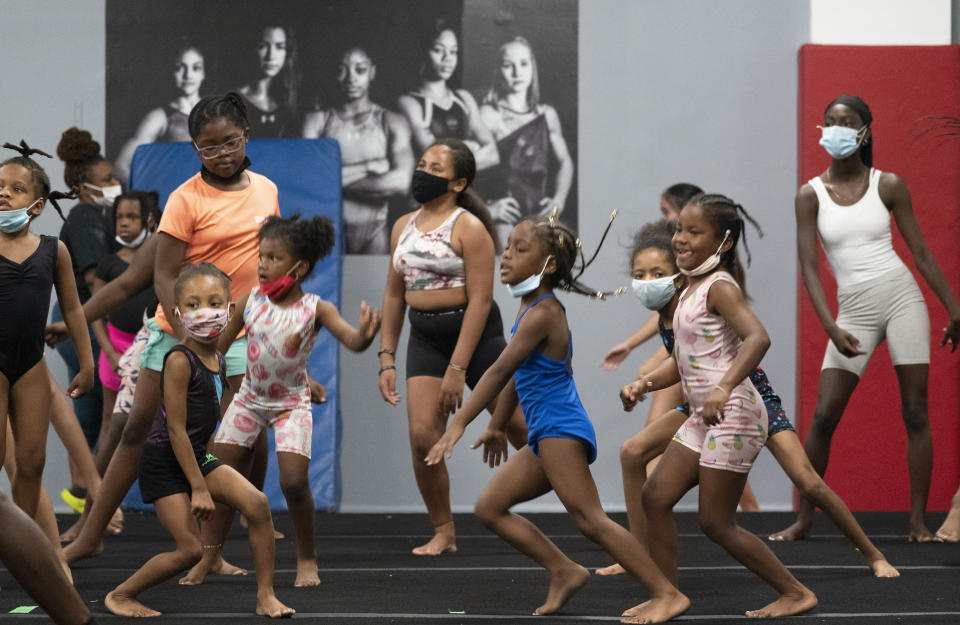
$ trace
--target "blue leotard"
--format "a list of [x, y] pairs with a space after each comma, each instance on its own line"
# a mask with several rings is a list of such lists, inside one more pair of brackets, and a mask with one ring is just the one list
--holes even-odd
[[[556, 360], [534, 350], [515, 372], [514, 379], [519, 402], [524, 414], [528, 430], [528, 444], [533, 452], [539, 456], [538, 441], [544, 438], [566, 438], [580, 441], [584, 446], [589, 464], [597, 457], [597, 445], [594, 429], [581, 402], [575, 386], [570, 365], [572, 353], [572, 333], [569, 338], [567, 356], [562, 360]], [[515, 333], [520, 321], [528, 310], [545, 298], [556, 297], [552, 294], [544, 294], [524, 309], [511, 329], [511, 336]]]
[[[772, 387], [765, 373], [759, 366], [749, 376], [764, 401], [768, 415], [768, 438], [783, 431], [795, 431], [782, 406], [781, 400]], [[658, 320], [660, 335], [664, 345], [669, 353], [673, 353], [674, 339], [674, 333], [672, 329], [667, 329], [660, 318]], [[677, 410], [689, 416], [689, 405], [685, 403], [676, 407]]]

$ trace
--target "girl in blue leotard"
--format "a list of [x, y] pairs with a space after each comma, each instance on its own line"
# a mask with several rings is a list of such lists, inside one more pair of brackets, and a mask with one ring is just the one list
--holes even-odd
[[501, 279], [521, 301], [521, 310], [512, 329], [512, 339], [493, 365], [488, 368], [461, 410], [425, 460], [434, 465], [450, 454], [467, 426], [500, 392], [496, 410], [487, 430], [472, 447], [484, 446], [483, 460], [493, 466], [506, 459], [505, 427], [518, 402], [523, 410], [529, 432], [529, 444], [513, 455], [495, 475], [476, 504], [476, 513], [486, 526], [549, 571], [550, 583], [546, 601], [534, 611], [535, 616], [556, 612], [591, 577], [586, 569], [568, 558], [530, 522], [510, 512], [512, 505], [533, 499], [554, 490], [580, 531], [616, 558], [650, 591], [651, 600], [632, 609], [644, 622], [655, 623], [671, 619], [686, 610], [690, 602], [661, 573], [637, 539], [605, 515], [588, 465], [597, 457], [594, 430], [578, 396], [571, 374], [572, 339], [563, 307], [552, 292], [557, 288], [589, 295], [596, 294], [576, 280], [583, 265], [574, 269], [579, 254], [578, 235], [554, 219], [539, 218], [520, 222], [510, 233], [501, 266]]

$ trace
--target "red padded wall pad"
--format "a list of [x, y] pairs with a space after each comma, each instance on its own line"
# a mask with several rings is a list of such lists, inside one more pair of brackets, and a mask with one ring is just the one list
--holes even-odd
[[[944, 127], [929, 118], [933, 115], [960, 116], [960, 46], [834, 46], [804, 45], [799, 52], [799, 181], [800, 185], [828, 168], [831, 159], [818, 144], [823, 113], [830, 100], [843, 93], [861, 96], [873, 112], [874, 167], [901, 175], [911, 191], [914, 209], [926, 242], [956, 295], [960, 289], [960, 137], [937, 137]], [[854, 510], [909, 510], [909, 496], [905, 430], [901, 417], [897, 380], [884, 343], [874, 354], [834, 436], [826, 481]], [[960, 349], [955, 355], [939, 345], [947, 318], [946, 311], [918, 273], [908, 249], [891, 219], [895, 247], [922, 287], [931, 318], [931, 358], [929, 389], [929, 412], [934, 443], [934, 465], [928, 510], [947, 510], [960, 473]], [[815, 409], [820, 369], [827, 339], [798, 277], [798, 333], [797, 418], [799, 436], [804, 441]], [[836, 283], [820, 250], [820, 273], [832, 310], [836, 314]]]

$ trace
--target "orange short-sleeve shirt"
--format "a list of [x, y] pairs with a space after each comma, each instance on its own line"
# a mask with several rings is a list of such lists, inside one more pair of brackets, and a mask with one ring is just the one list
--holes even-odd
[[[204, 182], [199, 172], [186, 181], [169, 196], [159, 224], [158, 230], [187, 243], [185, 263], [210, 262], [231, 277], [231, 294], [234, 301], [246, 294], [258, 283], [259, 229], [268, 216], [279, 215], [278, 192], [276, 185], [266, 177], [247, 170], [250, 183], [247, 188], [239, 191], [225, 191], [217, 189]], [[162, 306], [157, 306], [155, 320], [165, 332], [172, 334], [172, 329], [165, 317]]]

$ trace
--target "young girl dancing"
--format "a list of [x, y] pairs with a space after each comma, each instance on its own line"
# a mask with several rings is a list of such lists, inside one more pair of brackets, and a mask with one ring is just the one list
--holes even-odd
[[[823, 509], [860, 552], [876, 577], [897, 577], [898, 573], [869, 539], [843, 501], [829, 488], [810, 463], [795, 432], [782, 407], [780, 398], [774, 391], [764, 371], [757, 366], [748, 376], [765, 404], [769, 424], [766, 445], [798, 490]], [[680, 298], [680, 291], [687, 279], [679, 271], [670, 242], [676, 227], [675, 222], [663, 220], [643, 227], [635, 237], [631, 258], [634, 291], [644, 306], [657, 313], [664, 354], [668, 355], [674, 352], [673, 317]], [[673, 435], [689, 417], [689, 404], [683, 404], [658, 416], [630, 440], [637, 462], [630, 464], [620, 452], [631, 532], [641, 540], [645, 539], [641, 491], [649, 473], [645, 468], [650, 458], [662, 454], [667, 447]], [[778, 535], [771, 535], [770, 540], [782, 540]]]
[[220, 412], [220, 402], [227, 380], [225, 358], [217, 350], [217, 340], [231, 316], [229, 277], [209, 262], [189, 265], [182, 271], [173, 288], [174, 311], [184, 330], [185, 338], [167, 352], [163, 363], [160, 406], [140, 459], [139, 474], [141, 492], [145, 503], [154, 503], [158, 518], [176, 540], [177, 550], [154, 556], [128, 579], [107, 595], [104, 606], [118, 616], [143, 617], [161, 615], [136, 600], [143, 591], [168, 579], [199, 561], [204, 550], [211, 546], [201, 544], [197, 521], [210, 519], [214, 511], [214, 502], [222, 502], [240, 510], [248, 518], [250, 542], [256, 569], [258, 587], [256, 613], [274, 618], [291, 616], [295, 611], [277, 600], [273, 587], [274, 561], [273, 525], [267, 498], [237, 472], [206, 452], [206, 446], [216, 427]]
[[[334, 244], [333, 224], [321, 216], [306, 220], [295, 215], [289, 218], [269, 217], [260, 230], [259, 286], [237, 303], [243, 314], [234, 316], [222, 336], [220, 346], [223, 351], [244, 326], [248, 335], [247, 370], [241, 386], [226, 412], [215, 439], [214, 453], [224, 462], [234, 468], [246, 467], [252, 458], [254, 444], [264, 427], [274, 428], [280, 483], [294, 526], [298, 545], [296, 587], [319, 585], [314, 538], [314, 505], [308, 474], [312, 440], [312, 414], [307, 377], [307, 361], [320, 329], [325, 328], [344, 345], [357, 352], [367, 349], [380, 327], [380, 314], [362, 302], [357, 329], [343, 319], [333, 304], [302, 290], [302, 282], [312, 271], [318, 261], [330, 253]], [[204, 527], [204, 536], [217, 547], [205, 551], [203, 560], [191, 573], [189, 583], [198, 583], [219, 564], [219, 550], [233, 517], [232, 509]]]
[[[486, 371], [465, 404], [425, 460], [434, 465], [450, 454], [467, 426], [503, 389], [489, 427], [473, 446], [484, 445], [484, 461], [493, 466], [507, 455], [504, 427], [519, 401], [529, 429], [528, 445], [522, 448], [497, 472], [476, 504], [476, 513], [487, 527], [548, 570], [551, 579], [546, 601], [534, 611], [535, 616], [557, 612], [571, 596], [589, 580], [589, 571], [571, 560], [529, 521], [509, 512], [511, 507], [554, 490], [582, 533], [608, 551], [651, 591], [652, 599], [632, 609], [645, 623], [663, 622], [687, 610], [690, 602], [655, 567], [646, 550], [631, 534], [604, 514], [589, 468], [597, 453], [593, 427], [580, 401], [571, 373], [572, 340], [564, 309], [552, 292], [556, 287], [591, 296], [597, 294], [577, 280], [585, 265], [576, 234], [553, 218], [521, 221], [510, 233], [501, 266], [501, 278], [514, 296], [521, 297], [521, 310], [512, 329], [513, 338], [493, 365]], [[574, 266], [579, 253], [582, 263], [578, 272]]]
[[[32, 518], [36, 518], [40, 495], [51, 401], [50, 378], [44, 359], [44, 328], [49, 305], [51, 286], [55, 287], [65, 321], [82, 366], [68, 388], [68, 394], [75, 399], [90, 390], [94, 383], [94, 368], [91, 344], [76, 288], [70, 256], [65, 245], [53, 237], [32, 233], [29, 223], [39, 215], [48, 199], [61, 212], [55, 201], [64, 194], [52, 192], [48, 176], [31, 155], [51, 156], [21, 143], [20, 147], [8, 143], [3, 146], [18, 151], [22, 155], [0, 162], [0, 307], [4, 312], [0, 330], [0, 437], [5, 441], [8, 411], [16, 441], [16, 471], [11, 484], [12, 500]], [[0, 449], [0, 464], [6, 453], [3, 445]]]
[[748, 376], [756, 368], [771, 343], [763, 326], [747, 305], [743, 272], [735, 248], [743, 233], [745, 218], [750, 219], [740, 205], [721, 195], [697, 195], [682, 209], [672, 241], [677, 267], [690, 281], [677, 302], [673, 322], [676, 339], [673, 355], [654, 371], [620, 390], [624, 408], [630, 410], [645, 393], [681, 381], [691, 412], [666, 449], [657, 470], [643, 488], [643, 502], [647, 523], [647, 544], [657, 565], [672, 580], [676, 580], [676, 533], [671, 509], [687, 491], [699, 483], [699, 522], [705, 534], [776, 589], [781, 597], [763, 608], [746, 613], [751, 617], [774, 617], [800, 613], [816, 606], [816, 596], [792, 575], [760, 538], [736, 525], [735, 512], [751, 466], [766, 441], [769, 422], [762, 395]]

